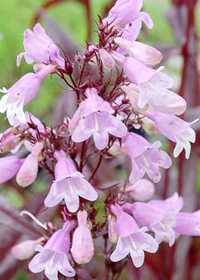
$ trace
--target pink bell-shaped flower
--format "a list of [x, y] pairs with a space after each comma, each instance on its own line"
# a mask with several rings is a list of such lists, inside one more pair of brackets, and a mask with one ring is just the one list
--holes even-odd
[[44, 202], [47, 207], [52, 207], [60, 203], [64, 199], [66, 205], [70, 212], [76, 212], [79, 207], [79, 196], [91, 201], [95, 201], [97, 199], [98, 195], [94, 188], [92, 186], [87, 180], [83, 178], [83, 174], [77, 171], [73, 163], [68, 159], [63, 151], [58, 151], [54, 153], [54, 155], [58, 161], [55, 167], [55, 180], [51, 186], [50, 190]]
[[24, 123], [26, 120], [25, 115], [23, 111], [23, 107], [31, 101], [35, 96], [39, 90], [41, 81], [48, 75], [54, 73], [56, 70], [56, 66], [52, 65], [45, 66], [42, 70], [35, 74], [36, 73], [29, 73], [20, 78], [14, 85], [7, 90], [7, 89], [3, 88], [0, 92], [2, 92], [6, 94], [1, 98], [0, 103], [0, 113], [2, 113], [6, 112], [6, 115], [10, 124], [13, 125], [14, 123], [14, 119], [15, 115], [17, 116], [20, 121]]
[[155, 182], [159, 181], [161, 177], [160, 170], [159, 168], [162, 167], [166, 169], [171, 166], [171, 159], [166, 152], [157, 149], [161, 146], [160, 141], [157, 141], [152, 144], [147, 141], [146, 139], [141, 136], [134, 133], [128, 133], [125, 139], [125, 147], [132, 161], [132, 171], [129, 177], [129, 181], [134, 184], [143, 177], [145, 173]]
[[74, 221], [69, 220], [64, 224], [63, 228], [55, 232], [50, 238], [44, 246], [44, 247], [40, 245], [36, 245], [35, 250], [40, 253], [36, 254], [29, 264], [29, 269], [34, 273], [38, 273], [44, 271], [45, 276], [50, 280], [58, 280], [58, 271], [62, 274], [67, 277], [72, 277], [76, 274], [74, 270], [70, 264], [68, 259], [68, 255], [70, 246], [70, 241], [69, 232], [73, 229], [75, 224]]
[[134, 220], [129, 214], [125, 213], [119, 205], [111, 205], [111, 211], [115, 214], [117, 218], [116, 223], [116, 227], [119, 238], [117, 244], [116, 248], [110, 257], [111, 261], [117, 262], [126, 257], [130, 253], [133, 263], [137, 267], [141, 267], [144, 261], [144, 251], [152, 253], [156, 252], [158, 248], [158, 244], [152, 236], [145, 231], [149, 230], [145, 227], [139, 228]]
[[190, 156], [191, 146], [190, 142], [194, 143], [196, 139], [196, 135], [194, 130], [190, 127], [196, 120], [193, 122], [186, 122], [180, 118], [176, 116], [172, 115], [164, 114], [160, 112], [156, 112], [150, 111], [149, 110], [145, 112], [145, 115], [149, 118], [154, 121], [155, 124], [157, 129], [166, 137], [170, 140], [176, 143], [176, 144], [173, 155], [176, 157], [181, 153], [184, 148], [185, 150], [185, 156], [187, 160]]
[[[97, 93], [96, 89], [87, 89], [85, 94], [89, 96], [84, 102], [84, 112], [79, 121], [78, 124], [72, 134], [72, 140], [79, 143], [84, 141], [93, 136], [95, 145], [97, 149], [101, 150], [105, 148], [108, 144], [109, 138], [109, 134], [113, 135], [117, 137], [123, 137], [126, 135], [127, 129], [125, 125], [118, 119], [114, 115], [114, 110], [109, 103], [103, 100]], [[74, 118], [76, 118], [76, 124], [77, 122], [77, 115], [75, 112]], [[72, 123], [74, 122], [72, 117]]]
[[24, 45], [25, 51], [18, 55], [17, 60], [17, 66], [19, 66], [21, 62], [23, 55], [25, 59], [28, 64], [30, 64], [34, 62], [45, 64], [49, 64], [54, 63], [58, 65], [63, 69], [65, 69], [64, 64], [65, 66], [64, 59], [60, 57], [59, 50], [59, 49], [50, 37], [46, 35], [44, 28], [39, 24], [41, 23], [37, 23], [33, 28], [33, 31], [29, 29], [27, 29], [24, 33]]

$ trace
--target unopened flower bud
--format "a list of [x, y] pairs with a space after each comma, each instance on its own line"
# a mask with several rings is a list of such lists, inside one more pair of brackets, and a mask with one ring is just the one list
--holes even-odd
[[118, 239], [118, 236], [116, 226], [116, 220], [115, 216], [111, 215], [109, 215], [108, 218], [108, 232], [109, 238], [111, 242], [116, 243]]
[[74, 259], [78, 264], [85, 264], [89, 262], [92, 258], [94, 253], [93, 239], [92, 238], [91, 233], [87, 226], [87, 213], [84, 209], [83, 211], [79, 211], [77, 215], [78, 219], [78, 226], [75, 230], [73, 236], [71, 252]]
[[130, 186], [125, 189], [126, 194], [127, 194], [133, 198], [134, 199], [138, 201], [146, 201], [152, 198], [153, 194], [154, 194], [155, 190], [154, 184], [150, 181], [146, 179], [143, 179], [139, 180], [134, 184]]
[[35, 252], [35, 246], [38, 244], [42, 244], [44, 238], [40, 238], [36, 240], [28, 240], [18, 244], [10, 249], [14, 257], [20, 260], [25, 260], [33, 256]]
[[37, 176], [38, 168], [38, 161], [40, 154], [41, 151], [43, 147], [43, 143], [39, 142], [37, 142], [34, 147], [32, 152], [28, 156], [25, 160], [18, 173], [16, 179], [18, 184], [23, 187], [26, 187], [34, 182]]

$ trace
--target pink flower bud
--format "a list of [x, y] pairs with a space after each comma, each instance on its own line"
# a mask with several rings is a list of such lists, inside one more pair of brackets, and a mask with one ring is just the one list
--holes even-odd
[[25, 160], [18, 173], [16, 179], [18, 184], [23, 187], [26, 187], [34, 182], [37, 176], [38, 168], [38, 158], [43, 147], [43, 143], [39, 142], [37, 142], [34, 147], [32, 152], [28, 156]]
[[78, 219], [78, 226], [74, 232], [73, 236], [71, 252], [74, 259], [78, 264], [85, 264], [89, 262], [92, 259], [94, 252], [93, 240], [91, 234], [90, 230], [87, 227], [87, 213], [84, 209], [83, 211], [79, 211], [77, 215]]
[[140, 201], [146, 201], [152, 198], [153, 194], [154, 194], [155, 190], [154, 184], [150, 181], [146, 179], [142, 179], [140, 180], [139, 180], [134, 184], [130, 186], [125, 189], [126, 194], [130, 195], [133, 199]]
[[35, 252], [35, 246], [38, 244], [42, 244], [44, 238], [40, 238], [36, 240], [28, 240], [18, 244], [10, 249], [14, 257], [20, 260], [25, 260], [33, 256]]

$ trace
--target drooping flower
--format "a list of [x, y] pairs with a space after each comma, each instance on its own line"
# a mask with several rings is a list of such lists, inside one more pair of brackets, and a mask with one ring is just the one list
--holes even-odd
[[134, 220], [129, 214], [125, 213], [119, 205], [112, 205], [111, 210], [113, 214], [117, 216], [116, 225], [117, 232], [119, 237], [118, 239], [116, 248], [112, 254], [111, 253], [110, 259], [114, 262], [119, 261], [124, 258], [130, 253], [133, 263], [137, 267], [141, 267], [144, 261], [144, 251], [152, 253], [156, 252], [158, 248], [158, 244], [152, 236], [146, 233], [148, 227], [143, 227], [140, 229]]
[[67, 277], [72, 277], [76, 274], [74, 270], [70, 264], [67, 256], [69, 252], [70, 244], [70, 240], [69, 233], [73, 228], [76, 222], [68, 220], [64, 225], [62, 229], [59, 230], [54, 233], [43, 247], [40, 245], [36, 245], [35, 250], [40, 253], [36, 254], [29, 264], [29, 269], [34, 273], [38, 273], [44, 271], [45, 276], [50, 280], [58, 280], [58, 271], [62, 274]]
[[142, 226], [146, 226], [149, 230], [155, 233], [155, 239], [159, 244], [166, 238], [168, 239], [170, 247], [174, 244], [175, 240], [175, 232], [174, 228], [176, 225], [176, 220], [178, 213], [182, 208], [183, 204], [183, 200], [176, 192], [171, 197], [165, 200], [154, 200], [147, 203], [138, 202], [131, 204], [127, 203], [123, 205], [123, 209], [131, 213], [136, 220], [138, 224]]
[[2, 92], [6, 94], [1, 98], [0, 103], [0, 113], [2, 113], [6, 112], [6, 115], [10, 124], [13, 125], [14, 123], [14, 118], [16, 115], [18, 119], [23, 123], [26, 121], [25, 116], [23, 111], [23, 107], [31, 101], [35, 96], [39, 90], [41, 81], [48, 75], [54, 73], [56, 69], [57, 68], [53, 65], [48, 65], [36, 74], [32, 73], [29, 73], [20, 78], [12, 87], [7, 90], [7, 89], [3, 88], [0, 92]]
[[94, 253], [94, 247], [91, 232], [87, 226], [87, 212], [84, 210], [80, 210], [77, 215], [78, 222], [78, 226], [75, 230], [73, 234], [71, 252], [74, 259], [78, 264], [85, 264], [89, 262], [92, 258]]
[[190, 142], [194, 143], [196, 138], [196, 135], [194, 130], [190, 127], [195, 121], [193, 122], [186, 122], [178, 117], [173, 115], [170, 115], [159, 112], [154, 112], [149, 110], [145, 112], [146, 116], [154, 121], [155, 124], [157, 129], [166, 137], [170, 140], [176, 143], [176, 145], [174, 151], [174, 157], [176, 157], [181, 153], [184, 148], [185, 150], [185, 156], [187, 160], [190, 156], [191, 146]]
[[[169, 89], [173, 86], [173, 81], [170, 77], [160, 71], [165, 67], [161, 67], [156, 70], [146, 65], [142, 62], [138, 60], [133, 57], [126, 57], [122, 55], [116, 51], [112, 51], [111, 54], [114, 59], [122, 65], [125, 73], [129, 79], [134, 85], [132, 90], [138, 92], [138, 102], [137, 106], [142, 109], [147, 105], [156, 110], [168, 114], [173, 114], [180, 115], [185, 111], [186, 107], [186, 101], [180, 96]], [[127, 88], [123, 87], [125, 92]], [[131, 88], [127, 90], [131, 91]]]
[[8, 156], [0, 158], [0, 184], [5, 182], [9, 180], [15, 176], [19, 170], [22, 165], [24, 161], [24, 159], [19, 159], [18, 157], [14, 156]]
[[58, 161], [55, 167], [55, 180], [51, 186], [50, 190], [44, 202], [47, 207], [52, 207], [60, 203], [64, 199], [66, 205], [70, 212], [77, 212], [79, 205], [79, 196], [91, 201], [95, 201], [97, 199], [98, 195], [90, 183], [84, 178], [83, 174], [77, 171], [74, 165], [70, 160], [66, 158], [64, 151], [56, 151], [54, 154]]
[[155, 182], [159, 181], [161, 177], [160, 170], [159, 168], [162, 167], [166, 169], [170, 167], [172, 162], [170, 157], [165, 152], [157, 149], [161, 146], [160, 141], [157, 141], [152, 144], [147, 141], [146, 139], [141, 136], [134, 133], [128, 133], [125, 138], [125, 147], [129, 156], [132, 161], [132, 171], [129, 177], [129, 181], [133, 184], [143, 177], [145, 173]]
[[197, 211], [193, 213], [188, 213], [182, 212], [177, 214], [176, 221], [176, 225], [174, 228], [175, 232], [183, 235], [192, 236], [200, 236], [200, 210]]
[[168, 114], [177, 115], [181, 115], [186, 109], [186, 102], [182, 97], [170, 90], [168, 90], [172, 87], [173, 83], [172, 79], [168, 76], [160, 71], [162, 67], [155, 71], [155, 72], [149, 80], [139, 83], [138, 87], [140, 95], [138, 104], [141, 108], [145, 106], [147, 103], [157, 111]]
[[118, 0], [109, 12], [109, 13], [108, 17], [103, 20], [104, 25], [105, 24], [110, 24], [111, 26], [115, 26], [115, 25], [123, 30], [122, 35], [122, 36], [131, 40], [132, 41], [136, 39], [142, 26], [142, 21], [143, 23], [144, 21], [148, 28], [152, 28], [153, 24], [152, 20], [148, 14], [140, 11], [143, 5], [143, 1], [141, 0]]
[[60, 57], [60, 54], [59, 49], [50, 37], [47, 36], [44, 29], [40, 24], [41, 23], [37, 23], [33, 28], [33, 31], [29, 29], [27, 29], [24, 33], [24, 47], [25, 51], [18, 55], [17, 60], [17, 66], [19, 66], [21, 62], [23, 55], [25, 59], [28, 64], [30, 64], [34, 62], [34, 61], [38, 63], [47, 64], [55, 63], [63, 69], [65, 69], [64, 65], [65, 67], [64, 59]]
[[[93, 135], [95, 146], [100, 150], [104, 149], [108, 144], [109, 134], [113, 135], [117, 137], [122, 137], [126, 135], [127, 129], [125, 125], [119, 120], [113, 116], [114, 112], [113, 108], [112, 108], [108, 102], [104, 101], [101, 97], [97, 95], [97, 91], [94, 89], [87, 89], [88, 98], [84, 102], [84, 113], [80, 119], [77, 126], [72, 134], [72, 140], [79, 143], [84, 141]], [[74, 118], [78, 115], [75, 113]], [[72, 120], [73, 123], [73, 117]]]

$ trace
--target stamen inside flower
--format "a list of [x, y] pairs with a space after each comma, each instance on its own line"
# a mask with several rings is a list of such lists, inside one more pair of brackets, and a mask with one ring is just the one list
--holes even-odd
[[68, 180], [67, 178], [67, 180], [71, 194], [74, 194], [74, 190], [72, 185], [69, 178]]
[[95, 115], [95, 130], [98, 131], [99, 131], [99, 127], [98, 120], [96, 114]]
[[136, 251], [137, 249], [137, 247], [132, 237], [131, 236], [130, 234], [129, 237], [133, 246]]
[[142, 153], [142, 156], [144, 160], [147, 167], [151, 166], [149, 164], [149, 163], [144, 155]]
[[52, 267], [53, 265], [54, 260], [56, 255], [56, 253], [54, 253], [49, 263], [49, 267]]

